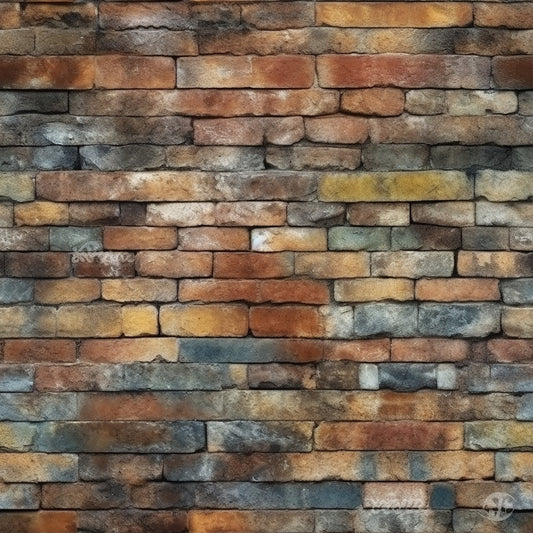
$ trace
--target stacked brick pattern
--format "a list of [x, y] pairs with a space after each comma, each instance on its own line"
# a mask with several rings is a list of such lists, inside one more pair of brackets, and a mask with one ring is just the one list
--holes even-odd
[[[355, 2], [303, 1], [53, 2], [0, 2], [0, 533], [530, 533], [533, 529], [533, 123], [533, 2]], [[492, 510], [494, 492], [506, 495], [507, 508]]]

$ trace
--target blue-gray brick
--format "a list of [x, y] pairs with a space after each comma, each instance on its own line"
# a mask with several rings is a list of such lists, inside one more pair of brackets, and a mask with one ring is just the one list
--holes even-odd
[[517, 420], [533, 421], [533, 394], [527, 394], [520, 397], [517, 416]]
[[100, 228], [80, 227], [74, 227], [54, 227], [50, 228], [50, 246], [51, 250], [64, 251], [98, 251], [102, 250], [102, 231]]
[[446, 483], [435, 483], [430, 486], [430, 507], [433, 509], [453, 509], [455, 506], [455, 491], [453, 485]]
[[0, 281], [0, 303], [14, 303], [31, 301], [33, 297], [33, 291], [34, 285], [33, 280], [6, 278], [1, 278]]
[[2, 393], [0, 396], [0, 418], [4, 420], [19, 421], [71, 420], [76, 418], [78, 413], [77, 408], [77, 399], [75, 393], [36, 393], [30, 394]]
[[30, 509], [39, 509], [40, 493], [40, 486], [33, 484], [16, 484], [12, 483], [6, 484], [0, 483], [0, 510], [17, 509], [15, 510]]
[[504, 303], [511, 305], [533, 304], [533, 278], [521, 278], [523, 279], [505, 280], [501, 282], [501, 289]]
[[514, 365], [497, 364], [493, 365], [472, 365], [467, 369], [466, 375], [469, 392], [533, 392], [533, 367], [530, 365]]
[[437, 365], [433, 364], [387, 363], [383, 363], [378, 366], [379, 384], [380, 389], [390, 389], [402, 391], [413, 391], [425, 388], [437, 389]]
[[[33, 390], [34, 378], [34, 368], [30, 366], [14, 365], [4, 365], [0, 367], [0, 392], [30, 392]], [[0, 413], [2, 412], [3, 406], [0, 402]]]
[[396, 337], [408, 337], [415, 336], [417, 332], [417, 309], [416, 305], [408, 304], [367, 304], [355, 306], [354, 311], [354, 335], [360, 337], [379, 335], [388, 335]]
[[391, 230], [387, 227], [334, 227], [329, 229], [328, 234], [328, 248], [331, 250], [362, 250], [377, 251], [388, 250], [390, 247], [390, 236]]

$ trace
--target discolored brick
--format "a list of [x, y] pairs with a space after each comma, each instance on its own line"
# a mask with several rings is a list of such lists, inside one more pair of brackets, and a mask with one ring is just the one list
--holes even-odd
[[416, 299], [420, 300], [448, 302], [471, 301], [500, 301], [500, 293], [498, 280], [492, 279], [419, 279], [416, 283]]
[[178, 349], [176, 339], [165, 337], [155, 338], [121, 339], [108, 340], [102, 339], [90, 339], [82, 341], [80, 349], [80, 360], [92, 363], [119, 363], [148, 362], [156, 360], [173, 361], [177, 360]]

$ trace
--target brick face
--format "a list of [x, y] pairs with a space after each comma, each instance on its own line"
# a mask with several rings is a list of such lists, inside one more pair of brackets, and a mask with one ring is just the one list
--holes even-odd
[[[0, 1], [0, 451], [0, 533], [467, 533], [531, 533], [533, 300], [533, 10], [528, 1], [272, 1], [230, 0], [136, 1]], [[505, 521], [491, 521], [490, 498], [495, 493], [509, 495], [515, 509]]]

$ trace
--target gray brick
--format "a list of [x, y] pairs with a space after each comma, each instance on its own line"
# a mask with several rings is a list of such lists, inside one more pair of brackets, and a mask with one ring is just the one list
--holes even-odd
[[321, 202], [310, 202], [308, 203], [297, 202], [293, 203], [289, 203], [287, 207], [287, 219], [290, 226], [303, 226], [328, 227], [343, 224], [345, 219], [345, 208], [344, 204], [340, 204]]
[[430, 486], [430, 507], [433, 509], [455, 509], [455, 493], [454, 486], [450, 484], [446, 483], [435, 483]]
[[396, 337], [410, 337], [416, 335], [417, 331], [417, 309], [416, 305], [406, 304], [376, 304], [366, 304], [354, 307], [354, 330], [355, 336], [361, 336], [388, 335]]
[[274, 146], [268, 146], [266, 150], [266, 163], [267, 167], [282, 170], [352, 170], [358, 168], [361, 162], [361, 150], [359, 147], [319, 146], [292, 146], [288, 147]]
[[419, 312], [419, 329], [421, 334], [425, 336], [433, 336], [450, 337], [454, 336], [471, 337], [484, 337], [500, 331], [500, 306], [489, 304], [421, 304]]
[[517, 417], [518, 420], [533, 421], [533, 394], [526, 394], [520, 397], [518, 410]]
[[505, 280], [500, 283], [503, 300], [506, 304], [516, 305], [517, 304], [533, 304], [533, 278], [521, 278], [523, 279]]
[[298, 452], [312, 451], [312, 437], [314, 422], [269, 422], [235, 421], [233, 422], [207, 422], [207, 434], [208, 450], [212, 452], [226, 451], [231, 452]]
[[533, 147], [527, 146], [529, 147], [518, 147], [513, 149], [513, 168], [520, 170], [533, 170]]
[[446, 112], [446, 94], [444, 90], [428, 89], [421, 90], [413, 90], [407, 91], [405, 107], [406, 111], [415, 115], [431, 115], [442, 114]]
[[363, 145], [362, 152], [362, 157], [363, 167], [368, 170], [376, 171], [389, 170], [415, 170], [428, 168], [429, 164], [429, 148], [425, 145], [411, 144], [391, 145], [387, 144], [381, 145], [371, 144]]
[[512, 250], [521, 250], [528, 251], [533, 250], [533, 228], [510, 228], [510, 246]]
[[50, 249], [61, 251], [76, 251], [81, 252], [85, 251], [89, 252], [102, 250], [102, 232], [101, 228], [76, 227], [54, 227], [50, 228]]
[[117, 170], [142, 170], [157, 169], [165, 166], [165, 148], [160, 146], [144, 145], [112, 146], [106, 145], [100, 145], [96, 146], [88, 146], [80, 148], [81, 169], [92, 169], [108, 171]]
[[430, 531], [433, 533], [449, 533], [451, 530], [452, 512], [441, 510], [436, 511], [417, 509], [402, 509], [398, 510], [363, 510], [359, 519], [364, 525], [364, 533], [426, 533]]
[[[476, 509], [456, 509], [453, 513], [453, 529], [454, 533], [471, 533], [477, 530], [482, 531], [489, 531], [496, 533], [529, 533], [531, 529], [531, 523], [533, 523], [533, 512], [513, 512], [509, 517], [504, 520], [499, 522], [489, 521], [487, 512]], [[487, 523], [490, 524], [490, 530], [488, 528]]]
[[446, 92], [446, 96], [448, 107], [448, 111], [450, 115], [461, 115], [465, 116], [480, 115], [485, 115], [489, 112], [493, 114], [505, 114], [516, 113], [518, 106], [518, 102], [516, 94], [511, 91], [496, 91], [492, 90], [480, 91], [455, 90]]
[[0, 115], [9, 115], [26, 112], [51, 113], [66, 113], [68, 110], [68, 93], [65, 91], [3, 91], [0, 101]]
[[39, 485], [33, 484], [22, 484], [10, 483], [8, 484], [0, 483], [0, 510], [15, 509], [15, 510], [32, 509], [38, 509], [40, 501], [40, 489]]
[[520, 93], [518, 97], [519, 99], [519, 110], [520, 114], [525, 115], [533, 115], [533, 91], [525, 91]]
[[34, 283], [32, 280], [27, 280], [7, 278], [2, 278], [0, 281], [0, 303], [13, 303], [30, 301], [33, 299]]
[[315, 514], [315, 533], [351, 533], [354, 529], [354, 518], [352, 512], [344, 510], [327, 510], [323, 511], [317, 511]]
[[472, 146], [443, 145], [431, 147], [431, 165], [433, 168], [455, 170], [486, 168], [502, 170], [507, 170], [511, 168], [511, 148], [492, 146]]
[[4, 393], [0, 395], [0, 418], [4, 420], [17, 421], [34, 421], [57, 420], [66, 420], [75, 419], [77, 415], [77, 403], [76, 394], [72, 393], [64, 393], [58, 394], [50, 393], [14, 394], [8, 393]]
[[494, 365], [472, 365], [466, 369], [466, 377], [469, 392], [482, 392], [533, 392], [533, 367], [526, 365], [517, 365], [496, 364]]
[[390, 389], [402, 391], [413, 391], [426, 388], [437, 389], [437, 375], [436, 373], [437, 365], [433, 364], [401, 363], [383, 363], [378, 365], [379, 377], [379, 389]]
[[0, 422], [0, 448], [4, 452], [24, 452], [29, 450], [33, 443], [37, 428], [36, 424], [25, 422]]
[[3, 251], [43, 251], [48, 249], [48, 230], [44, 228], [32, 227], [11, 227], [7, 228], [0, 228], [0, 246]]
[[167, 164], [168, 168], [185, 169], [196, 169], [209, 171], [261, 170], [265, 169], [263, 147], [221, 146], [190, 146], [172, 146], [166, 148]]
[[396, 251], [392, 252], [379, 252], [373, 253], [371, 258], [372, 264], [371, 272], [373, 276], [384, 277], [406, 277], [410, 278], [433, 277], [448, 277], [452, 275], [454, 266], [454, 256], [452, 252], [440, 251], [430, 251], [426, 252], [418, 251]]
[[509, 228], [493, 227], [466, 227], [462, 229], [463, 249], [468, 250], [505, 250], [509, 249]]
[[[33, 390], [34, 376], [34, 368], [30, 366], [14, 365], [4, 365], [0, 367], [0, 392], [30, 392]], [[1, 413], [4, 406], [0, 404], [0, 411]]]
[[379, 251], [388, 250], [390, 247], [390, 228], [386, 227], [334, 227], [329, 229], [328, 234], [328, 249], [333, 250], [360, 250]]
[[63, 170], [76, 169], [78, 164], [78, 150], [76, 147], [58, 146], [48, 146], [44, 147], [38, 147], [34, 149], [31, 162], [31, 167], [41, 170]]
[[392, 228], [391, 247], [394, 250], [451, 250], [460, 248], [461, 244], [461, 236], [459, 228], [446, 228], [438, 226], [418, 225], [413, 225], [406, 227], [398, 227]]

